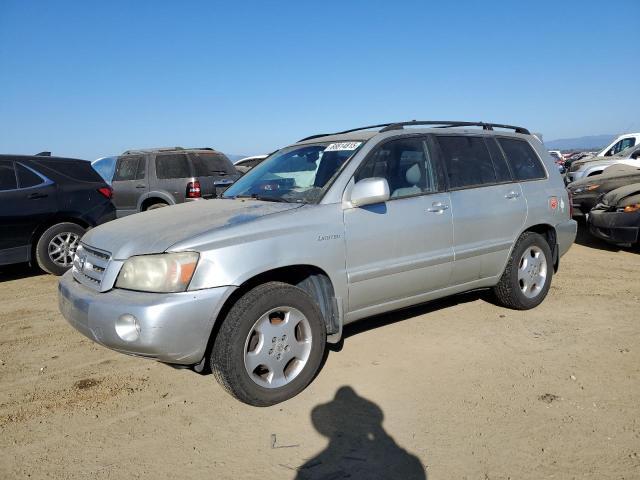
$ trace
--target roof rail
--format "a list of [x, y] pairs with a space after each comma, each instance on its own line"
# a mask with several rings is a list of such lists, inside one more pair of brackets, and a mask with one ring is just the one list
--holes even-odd
[[395, 125], [392, 123], [386, 123], [384, 124], [380, 124], [351, 129], [332, 133], [318, 134], [309, 136], [302, 139], [297, 142], [300, 142], [321, 137], [349, 133], [357, 131], [370, 129], [375, 128], [388, 127], [386, 126]]
[[427, 125], [437, 126], [435, 128], [444, 128], [468, 126], [480, 126], [485, 130], [492, 130], [495, 128], [512, 129], [517, 133], [530, 135], [529, 130], [523, 127], [515, 126], [511, 125], [481, 122], [453, 121], [421, 121], [414, 120], [410, 121], [380, 124], [351, 129], [332, 133], [318, 134], [306, 137], [298, 141], [299, 142], [332, 135], [337, 135], [375, 128], [380, 128], [380, 133], [389, 131], [402, 129], [406, 126]]
[[511, 125], [482, 122], [452, 121], [423, 121], [411, 120], [413, 121], [400, 122], [387, 125], [380, 130], [380, 133], [388, 131], [402, 129], [406, 126], [425, 125], [433, 125], [437, 128], [462, 127], [463, 126], [480, 126], [485, 130], [492, 130], [495, 128], [501, 128], [514, 130], [517, 133], [530, 135], [530, 133], [528, 129], [521, 127]]

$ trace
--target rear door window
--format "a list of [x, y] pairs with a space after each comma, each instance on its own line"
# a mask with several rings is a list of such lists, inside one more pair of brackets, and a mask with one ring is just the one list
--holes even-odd
[[546, 178], [546, 172], [539, 158], [531, 146], [527, 141], [523, 140], [507, 138], [499, 138], [498, 141], [504, 152], [514, 177], [519, 181], [542, 179]]
[[496, 176], [497, 182], [512, 182], [512, 177], [508, 165], [504, 156], [494, 138], [486, 138], [486, 143], [490, 153], [493, 163]]
[[160, 154], [156, 156], [155, 162], [156, 170], [156, 175], [158, 179], [168, 179], [187, 178], [192, 176], [190, 170], [186, 154]]
[[19, 188], [27, 188], [39, 185], [43, 183], [43, 179], [38, 175], [28, 168], [18, 163], [17, 162], [16, 166]]
[[13, 190], [17, 188], [16, 174], [14, 169], [13, 162], [0, 161], [0, 191], [7, 190]]
[[146, 158], [143, 156], [139, 158], [137, 170], [135, 179], [139, 180], [140, 179], [144, 179], [146, 176]]
[[124, 157], [120, 157], [117, 163], [113, 181], [120, 181], [135, 180], [138, 169], [138, 164], [141, 157], [139, 156], [128, 156]]
[[449, 187], [453, 189], [494, 184], [497, 183], [497, 178], [490, 154], [483, 138], [479, 137], [457, 135], [437, 135], [436, 137], [441, 149], [447, 172]]
[[225, 155], [218, 153], [192, 153], [191, 157], [194, 169], [195, 176], [212, 176], [230, 174], [234, 174], [235, 172], [233, 166]]

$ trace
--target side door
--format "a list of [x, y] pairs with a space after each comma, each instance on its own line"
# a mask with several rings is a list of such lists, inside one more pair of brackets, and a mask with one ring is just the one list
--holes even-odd
[[37, 227], [55, 213], [57, 209], [57, 190], [55, 185], [52, 181], [30, 166], [18, 162], [0, 161], [0, 227], [4, 231], [0, 238], [0, 264], [21, 262], [30, 260], [30, 247], [32, 240], [32, 236]]
[[500, 275], [510, 251], [512, 245], [523, 226], [527, 213], [527, 205], [520, 185], [513, 181], [510, 170], [494, 139], [490, 137], [454, 134], [435, 135], [446, 174], [447, 182], [450, 194], [452, 211], [455, 261], [453, 266], [452, 285], [463, 285], [474, 281]]
[[152, 190], [160, 192], [172, 198], [174, 203], [184, 203], [186, 196], [187, 184], [194, 181], [189, 162], [186, 153], [158, 153], [155, 158], [155, 176], [151, 185]]
[[389, 140], [376, 147], [364, 161], [353, 177], [354, 184], [366, 178], [385, 178], [389, 185], [390, 199], [382, 203], [360, 207], [348, 207], [343, 210], [345, 228], [346, 264], [349, 293], [348, 308], [348, 321], [399, 307], [419, 303], [425, 294], [449, 286], [453, 259], [452, 239], [452, 223], [449, 194], [445, 192], [438, 166], [429, 151], [426, 136], [411, 136]]
[[116, 164], [115, 171], [112, 183], [113, 193], [113, 202], [117, 210], [118, 217], [137, 212], [138, 202], [139, 197], [147, 191], [147, 185], [145, 179], [139, 179], [139, 165], [144, 163], [144, 155], [126, 155], [118, 158]]

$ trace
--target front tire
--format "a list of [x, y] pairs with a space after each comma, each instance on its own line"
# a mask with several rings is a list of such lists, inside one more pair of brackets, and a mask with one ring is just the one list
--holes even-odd
[[36, 264], [43, 270], [54, 275], [61, 275], [71, 268], [74, 255], [81, 238], [84, 234], [86, 230], [82, 227], [74, 223], [64, 222], [52, 226], [45, 230], [38, 240], [35, 248]]
[[534, 232], [524, 232], [520, 237], [514, 247], [504, 272], [499, 282], [493, 289], [494, 294], [501, 305], [511, 309], [522, 310], [532, 309], [537, 306], [545, 299], [551, 284], [553, 273], [552, 253], [549, 245], [544, 237]]
[[219, 383], [232, 395], [244, 403], [256, 406], [268, 406], [290, 399], [302, 391], [313, 379], [321, 366], [326, 346], [326, 330], [321, 312], [317, 304], [306, 292], [294, 286], [279, 282], [270, 282], [258, 286], [244, 294], [232, 307], [223, 322], [214, 342], [210, 361], [212, 370]]

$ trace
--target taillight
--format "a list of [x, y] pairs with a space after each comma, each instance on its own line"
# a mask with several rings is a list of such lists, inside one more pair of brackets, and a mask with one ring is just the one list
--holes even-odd
[[187, 198], [197, 198], [201, 197], [201, 186], [199, 181], [194, 181], [196, 182], [190, 182], [187, 184], [186, 195]]
[[568, 196], [569, 208], [570, 218], [573, 218], [574, 211], [573, 204], [572, 192], [568, 189], [567, 190]]
[[111, 187], [105, 186], [107, 187], [102, 187], [98, 189], [99, 194], [100, 193], [106, 198], [110, 200], [113, 196], [113, 191]]

